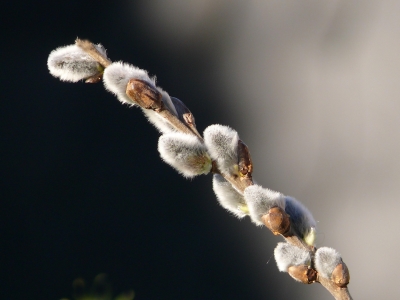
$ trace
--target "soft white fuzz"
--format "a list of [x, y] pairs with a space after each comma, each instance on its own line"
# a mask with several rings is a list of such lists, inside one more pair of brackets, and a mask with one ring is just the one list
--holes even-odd
[[174, 168], [185, 177], [193, 177], [197, 175], [209, 173], [212, 165], [210, 156], [208, 155], [206, 147], [200, 141], [197, 137], [182, 133], [177, 132], [162, 135], [159, 139], [158, 150], [162, 159]]
[[176, 132], [176, 129], [170, 124], [168, 120], [164, 118], [154, 111], [150, 109], [142, 109], [143, 114], [147, 117], [148, 121], [158, 129], [160, 133], [164, 134], [169, 133]]
[[305, 240], [308, 245], [314, 245], [316, 232], [315, 230], [316, 226], [316, 222], [313, 217], [309, 210], [300, 202], [294, 198], [286, 196], [285, 199], [285, 209], [286, 213], [290, 216], [291, 228], [295, 230], [298, 234], [301, 237]]
[[157, 90], [161, 93], [162, 97], [162, 101], [167, 110], [169, 110], [173, 115], [178, 116], [177, 111], [171, 99], [171, 98], [168, 93], [161, 88], [159, 87], [157, 87]]
[[237, 149], [239, 137], [237, 132], [231, 128], [227, 126], [219, 125], [211, 125], [206, 128], [204, 132], [204, 141], [212, 159], [215, 160], [221, 172], [228, 175], [236, 174], [238, 161]]
[[[74, 44], [71, 45], [60, 47], [52, 51], [49, 56], [47, 62], [48, 68], [51, 74], [63, 81], [77, 82], [77, 81], [88, 78], [97, 74], [102, 71], [102, 66], [78, 46]], [[106, 57], [106, 51], [102, 45], [98, 44], [99, 45], [94, 45], [98, 51]]]
[[316, 270], [318, 271], [320, 275], [326, 278], [330, 279], [332, 274], [332, 273], [336, 267], [336, 266], [342, 262], [341, 256], [340, 255], [335, 249], [327, 247], [322, 247], [316, 250], [314, 261]]
[[248, 214], [243, 210], [246, 206], [246, 202], [243, 196], [234, 189], [231, 184], [227, 181], [219, 174], [215, 174], [213, 177], [213, 189], [221, 206], [230, 212], [238, 218], [243, 218]]
[[274, 250], [274, 254], [275, 258], [279, 271], [283, 272], [287, 272], [290, 266], [309, 265], [311, 264], [311, 258], [310, 253], [306, 250], [295, 246], [285, 242], [280, 242]]
[[249, 211], [252, 221], [256, 224], [260, 226], [264, 224], [261, 218], [262, 216], [267, 214], [270, 209], [275, 206], [285, 209], [285, 197], [280, 193], [263, 187], [258, 185], [253, 185], [248, 187], [244, 191], [244, 197], [248, 206]]
[[127, 96], [126, 93], [127, 85], [130, 79], [137, 79], [145, 81], [155, 86], [155, 80], [149, 77], [146, 71], [126, 63], [121, 62], [115, 62], [110, 65], [104, 70], [103, 81], [106, 89], [117, 96], [118, 100], [124, 103], [131, 105], [136, 105], [134, 101]]

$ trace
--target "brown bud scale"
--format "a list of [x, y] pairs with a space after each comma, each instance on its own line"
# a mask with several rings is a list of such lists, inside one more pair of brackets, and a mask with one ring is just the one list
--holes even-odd
[[332, 280], [336, 285], [340, 287], [344, 287], [348, 285], [350, 281], [350, 276], [349, 271], [345, 263], [343, 262], [339, 264], [338, 264], [332, 273]]
[[85, 80], [85, 83], [97, 83], [101, 81], [103, 76], [103, 73], [98, 73], [100, 74], [96, 74], [90, 77]]
[[128, 83], [126, 93], [128, 96], [130, 98], [141, 107], [147, 109], [151, 109], [157, 111], [159, 111], [163, 109], [162, 95], [156, 88], [152, 86], [148, 83], [142, 80], [136, 79], [131, 79]]
[[305, 284], [310, 284], [316, 281], [317, 277], [317, 272], [313, 269], [310, 267], [306, 265], [301, 265], [297, 266], [289, 266], [288, 271], [289, 275], [297, 281], [301, 282]]
[[289, 231], [290, 227], [290, 218], [289, 216], [282, 208], [278, 207], [274, 207], [270, 209], [266, 215], [262, 216], [261, 220], [262, 219], [266, 227], [272, 231], [275, 235], [281, 234], [282, 235]]
[[250, 154], [250, 152], [246, 144], [244, 144], [240, 139], [238, 142], [238, 168], [241, 175], [246, 177], [251, 178], [252, 173], [253, 169], [253, 166]]

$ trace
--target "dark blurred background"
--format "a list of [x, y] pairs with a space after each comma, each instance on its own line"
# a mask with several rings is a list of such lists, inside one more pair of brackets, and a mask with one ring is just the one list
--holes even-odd
[[252, 152], [256, 180], [262, 185], [296, 197], [306, 204], [319, 222], [318, 246], [331, 246], [341, 252], [350, 269], [352, 279], [349, 287], [355, 299], [395, 299], [397, 295], [399, 183], [400, 35], [400, 4], [396, 1], [215, 1], [207, 0], [80, 1], [21, 1], [2, 4], [1, 20], [2, 42], [2, 97], [0, 103], [1, 240], [0, 245], [1, 299], [58, 299], [71, 296], [73, 279], [83, 277], [90, 282], [100, 271], [108, 274], [116, 292], [134, 289], [137, 299], [331, 299], [319, 285], [303, 286], [277, 270], [272, 251], [280, 239], [265, 229], [257, 228], [247, 219], [238, 221], [219, 206], [212, 191], [210, 175], [187, 181], [159, 159], [156, 146], [159, 135], [138, 110], [121, 105], [101, 84], [65, 83], [49, 75], [46, 63], [49, 52], [60, 46], [73, 43], [76, 37], [87, 38], [106, 47], [111, 60], [129, 62], [156, 75], [160, 86], [185, 102], [194, 114], [200, 133], [209, 125], [217, 123], [229, 125], [237, 130]]

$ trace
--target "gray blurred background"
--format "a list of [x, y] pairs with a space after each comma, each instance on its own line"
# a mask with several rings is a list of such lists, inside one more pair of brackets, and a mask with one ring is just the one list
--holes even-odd
[[[400, 155], [400, 1], [207, 1], [150, 1], [143, 10], [146, 18], [150, 12], [155, 17], [147, 19], [150, 33], [167, 43], [172, 40], [176, 52], [203, 42], [215, 50], [215, 56], [210, 64], [210, 84], [215, 84], [219, 94], [211, 102], [221, 102], [218, 106], [224, 122], [234, 127], [250, 147], [255, 166], [255, 177], [262, 185], [299, 198], [310, 208], [318, 222], [318, 245], [335, 247], [340, 252], [351, 270], [350, 290], [356, 299], [396, 299], [400, 294], [396, 282], [399, 260], [397, 255], [398, 243], [400, 178], [399, 173]], [[270, 240], [267, 235], [264, 241], [254, 241], [250, 256], [260, 261], [267, 256], [263, 248]], [[318, 289], [296, 288], [303, 299], [321, 299], [325, 295]]]
[[66, 3], [35, 3], [31, 1], [6, 6], [3, 30], [5, 70], [2, 75], [4, 97], [0, 104], [2, 148], [3, 208], [6, 232], [2, 262], [4, 290], [9, 299], [54, 299], [69, 296], [71, 280], [80, 275], [89, 280], [99, 272], [108, 272], [117, 289], [133, 288], [140, 299], [331, 299], [320, 285], [303, 286], [277, 270], [272, 252], [279, 238], [245, 220], [236, 220], [219, 207], [211, 190], [211, 177], [186, 181], [158, 159], [156, 148], [157, 134], [138, 112], [121, 105], [100, 86], [62, 83], [50, 76], [45, 68], [48, 53], [56, 47], [73, 42], [76, 36], [103, 43], [112, 59], [130, 62], [156, 75], [160, 86], [186, 103], [194, 113], [200, 133], [208, 125], [218, 123], [234, 127], [250, 149], [255, 167], [254, 177], [259, 184], [299, 199], [310, 209], [318, 223], [317, 246], [331, 246], [341, 253], [351, 272], [350, 292], [355, 299], [396, 299], [399, 294], [397, 285], [399, 206], [400, 98], [400, 1], [268, 1], [154, 0], [150, 1], [70, 1]]

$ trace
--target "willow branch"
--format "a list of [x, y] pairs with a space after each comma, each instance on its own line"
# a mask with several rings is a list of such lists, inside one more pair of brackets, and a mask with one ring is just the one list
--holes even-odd
[[[202, 142], [204, 142], [202, 137], [197, 130], [194, 121], [194, 117], [188, 108], [178, 99], [171, 97], [171, 99], [177, 109], [177, 114], [169, 109], [163, 102], [163, 98], [159, 90], [149, 82], [138, 79], [131, 79], [127, 85], [126, 94], [132, 101], [143, 109], [153, 111], [157, 114], [173, 127], [176, 131], [195, 136]], [[347, 286], [349, 282], [349, 273], [346, 265], [342, 262], [335, 270], [331, 278], [327, 278], [318, 273], [315, 268], [312, 262], [310, 266], [296, 266], [290, 267], [288, 271], [290, 275], [298, 281], [308, 284], [318, 282], [331, 293], [334, 298], [338, 300], [348, 300], [352, 299]], [[262, 221], [267, 228], [275, 235], [280, 235], [290, 244], [298, 248], [309, 252], [313, 262], [317, 249], [305, 241], [296, 231], [293, 226], [291, 217], [281, 207], [272, 207], [266, 215], [262, 216]], [[237, 172], [230, 174], [220, 171], [215, 161], [212, 162], [211, 172], [223, 176], [239, 193], [243, 195], [245, 189], [254, 184], [252, 177], [253, 165], [250, 154], [249, 148], [239, 139], [238, 146], [238, 151]], [[89, 41], [77, 39], [76, 44], [84, 51], [105, 68], [112, 64], [110, 60], [97, 50], [95, 46]], [[246, 207], [242, 208], [245, 212]]]

